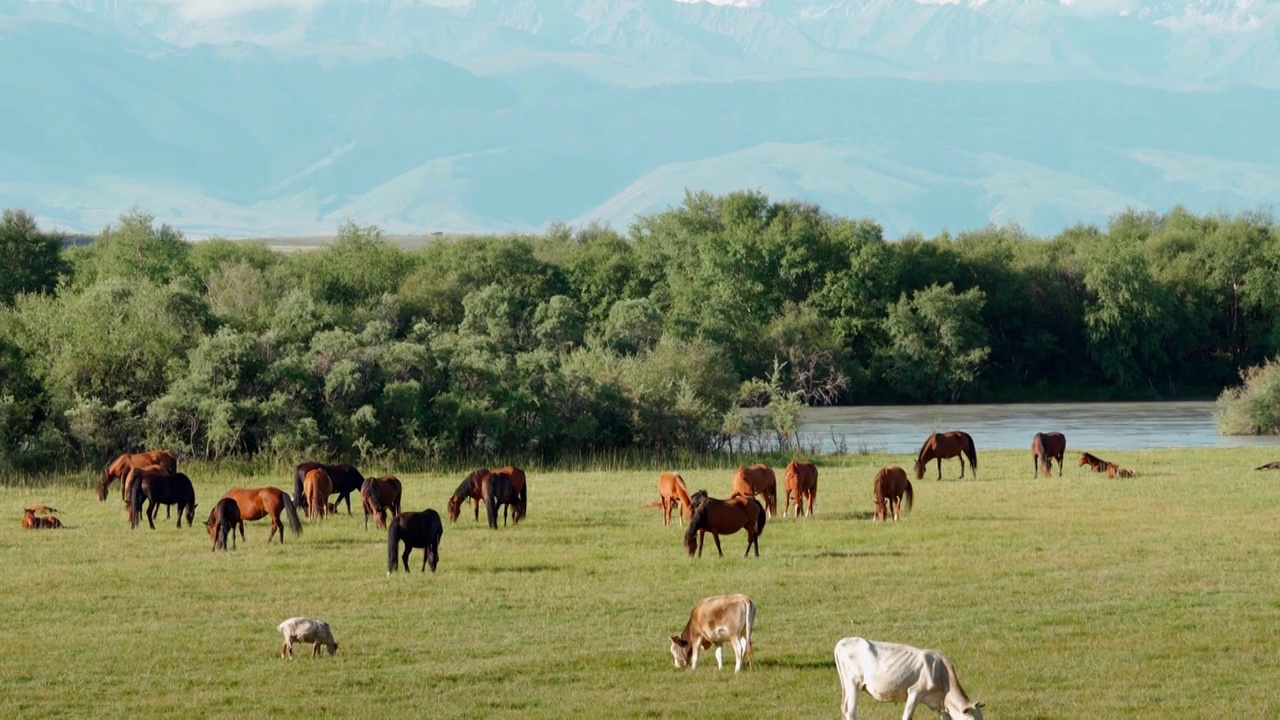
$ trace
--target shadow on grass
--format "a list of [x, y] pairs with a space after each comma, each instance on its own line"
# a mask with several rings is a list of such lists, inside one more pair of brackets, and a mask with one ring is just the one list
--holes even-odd
[[820, 670], [833, 669], [835, 665], [834, 659], [829, 661], [813, 659], [787, 658], [762, 658], [756, 657], [755, 662], [756, 668], [775, 668], [799, 670]]
[[859, 551], [826, 550], [816, 552], [807, 554], [808, 557], [821, 558], [853, 558], [876, 557], [904, 557], [905, 553], [899, 550]]
[[528, 564], [526, 565], [515, 565], [499, 566], [477, 567], [472, 569], [482, 572], [487, 572], [492, 574], [503, 573], [538, 573], [563, 569], [562, 566], [550, 564]]
[[871, 520], [874, 516], [874, 510], [861, 510], [849, 512], [837, 512], [807, 517], [796, 522], [805, 522], [814, 520], [829, 521]]

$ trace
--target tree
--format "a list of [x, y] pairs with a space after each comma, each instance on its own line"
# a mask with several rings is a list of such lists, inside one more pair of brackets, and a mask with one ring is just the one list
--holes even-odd
[[1167, 358], [1164, 349], [1167, 313], [1172, 302], [1152, 277], [1146, 261], [1133, 244], [1120, 237], [1108, 236], [1102, 240], [1092, 254], [1084, 280], [1090, 295], [1085, 311], [1086, 334], [1089, 354], [1105, 378], [1120, 387], [1133, 385], [1143, 378], [1159, 377]]
[[72, 256], [76, 286], [83, 288], [106, 279], [147, 280], [160, 286], [178, 278], [195, 278], [196, 272], [191, 260], [191, 246], [181, 232], [165, 224], [155, 228], [153, 215], [136, 210], [121, 215], [117, 224], [104, 229], [87, 248], [76, 248]]
[[55, 291], [60, 276], [68, 270], [61, 253], [62, 238], [57, 235], [41, 232], [34, 218], [24, 210], [5, 209], [0, 220], [0, 261], [4, 268], [0, 273], [0, 305], [10, 305], [19, 293], [51, 293]]
[[985, 296], [981, 289], [973, 288], [963, 293], [956, 293], [951, 283], [941, 286], [935, 284], [914, 293], [909, 300], [905, 293], [890, 307], [884, 323], [890, 343], [886, 350], [887, 373], [899, 390], [919, 399], [957, 401], [962, 391], [975, 380], [990, 352], [987, 342], [987, 330], [981, 321]]

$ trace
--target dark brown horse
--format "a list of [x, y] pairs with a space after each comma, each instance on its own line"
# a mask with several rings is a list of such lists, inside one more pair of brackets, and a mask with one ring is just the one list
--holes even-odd
[[217, 501], [205, 524], [210, 537], [213, 541], [212, 551], [216, 551], [220, 547], [227, 551], [227, 539], [231, 539], [232, 548], [235, 548], [235, 531], [238, 526], [243, 540], [244, 538], [244, 528], [237, 501], [230, 497], [225, 497]]
[[791, 505], [793, 494], [795, 498], [797, 519], [804, 514], [803, 510], [804, 500], [808, 499], [808, 515], [812, 516], [817, 487], [818, 475], [816, 466], [811, 462], [801, 462], [793, 460], [787, 465], [784, 475], [785, 495], [783, 516], [786, 516]]
[[324, 519], [329, 513], [332, 507], [336, 513], [336, 508], [328, 502], [328, 498], [332, 493], [332, 480], [324, 469], [318, 467], [306, 471], [303, 481], [303, 489], [309, 520], [313, 522], [319, 519]]
[[762, 463], [750, 466], [737, 468], [732, 482], [730, 494], [741, 494], [750, 496], [763, 495], [766, 508], [770, 517], [776, 516], [776, 476], [773, 469]]
[[918, 480], [923, 478], [929, 460], [937, 460], [938, 480], [941, 480], [941, 464], [943, 459], [958, 458], [960, 463], [960, 479], [964, 478], [965, 467], [962, 455], [967, 457], [975, 480], [977, 476], [977, 457], [975, 445], [970, 435], [962, 431], [951, 431], [944, 433], [933, 433], [926, 439], [919, 452], [915, 465], [915, 472]]
[[274, 487], [247, 488], [233, 487], [223, 496], [233, 500], [237, 505], [241, 521], [240, 528], [243, 537], [243, 521], [256, 521], [269, 516], [271, 520], [271, 530], [268, 540], [270, 544], [278, 531], [281, 545], [284, 543], [285, 528], [280, 519], [281, 513], [285, 513], [290, 529], [296, 537], [300, 536], [302, 530], [297, 509], [291, 497], [281, 489]]
[[143, 498], [148, 501], [146, 516], [151, 529], [155, 529], [154, 516], [158, 506], [177, 504], [177, 527], [181, 528], [185, 509], [188, 527], [192, 525], [196, 506], [194, 491], [191, 481], [185, 474], [179, 473], [170, 474], [136, 470], [130, 492], [129, 519], [131, 528], [136, 528], [140, 521]]
[[497, 529], [498, 506], [503, 506], [503, 526], [507, 526], [508, 510], [510, 510], [511, 524], [518, 524], [527, 512], [527, 486], [517, 488], [512, 476], [505, 472], [495, 471], [488, 474], [481, 482], [481, 492], [487, 511], [488, 524], [491, 529]]
[[689, 555], [693, 557], [695, 550], [700, 558], [706, 533], [712, 533], [719, 556], [723, 557], [719, 535], [724, 534], [733, 534], [740, 530], [746, 529], [748, 541], [744, 557], [748, 557], [754, 545], [757, 558], [759, 554], [758, 539], [765, 526], [767, 513], [762, 504], [749, 495], [736, 494], [725, 500], [709, 497], [702, 491], [704, 499], [695, 499], [695, 509], [685, 533], [684, 545]]
[[447, 514], [450, 522], [456, 522], [462, 505], [468, 498], [472, 501], [475, 518], [478, 522], [478, 511], [482, 500], [481, 483], [489, 474], [489, 469], [482, 467], [471, 472], [456, 489], [447, 503]]
[[1057, 459], [1059, 468], [1059, 476], [1061, 477], [1063, 469], [1063, 459], [1066, 447], [1065, 436], [1057, 431], [1048, 433], [1036, 433], [1033, 438], [1031, 447], [1035, 469], [1033, 469], [1033, 478], [1037, 471], [1042, 471], [1045, 477], [1051, 477], [1052, 460]]
[[375, 520], [375, 527], [380, 529], [386, 527], [386, 514], [389, 509], [392, 518], [399, 514], [402, 494], [402, 483], [398, 478], [389, 475], [378, 478], [367, 478], [361, 488], [360, 493], [365, 519], [365, 527], [367, 531], [369, 517], [373, 516]]
[[875, 503], [874, 521], [886, 521], [890, 511], [886, 504], [890, 504], [892, 508], [892, 517], [895, 522], [899, 521], [904, 497], [906, 501], [906, 506], [909, 512], [913, 504], [913, 488], [904, 469], [899, 466], [884, 466], [876, 475], [873, 482], [873, 495]]
[[350, 497], [352, 493], [359, 493], [365, 479], [355, 467], [349, 464], [339, 465], [330, 465], [313, 462], [305, 462], [296, 467], [294, 473], [294, 503], [310, 515], [310, 509], [305, 500], [303, 484], [306, 474], [312, 470], [323, 469], [331, 482], [331, 492], [339, 495], [333, 505], [340, 505], [345, 499], [348, 512], [352, 516]]
[[[105, 501], [110, 484], [115, 480], [123, 481], [131, 468], [145, 469], [155, 467], [161, 467], [170, 474], [177, 473], [177, 456], [173, 452], [165, 450], [157, 450], [139, 453], [121, 455], [105, 467], [97, 486], [97, 494], [99, 501]], [[127, 504], [129, 500], [129, 496], [122, 484], [122, 499]]]
[[405, 572], [409, 572], [408, 558], [415, 547], [424, 549], [423, 573], [429, 565], [433, 574], [436, 570], [439, 557], [439, 543], [443, 533], [442, 523], [439, 515], [433, 508], [420, 512], [403, 512], [396, 515], [388, 525], [388, 574], [397, 571], [397, 555], [400, 543], [404, 543], [404, 551], [401, 558]]

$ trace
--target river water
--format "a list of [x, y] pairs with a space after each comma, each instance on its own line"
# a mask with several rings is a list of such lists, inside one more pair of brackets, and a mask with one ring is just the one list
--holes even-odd
[[801, 418], [800, 445], [822, 453], [867, 451], [914, 454], [930, 432], [956, 429], [970, 433], [979, 449], [1027, 449], [1035, 432], [1062, 431], [1072, 449], [1138, 449], [1176, 447], [1262, 446], [1280, 449], [1280, 437], [1219, 436], [1214, 415], [1214, 401], [1180, 401], [1168, 402], [1043, 403], [906, 406], [866, 406], [806, 409]]

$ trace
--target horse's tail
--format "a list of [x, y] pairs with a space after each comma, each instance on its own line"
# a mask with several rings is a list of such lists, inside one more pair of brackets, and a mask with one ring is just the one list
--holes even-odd
[[296, 505], [291, 497], [286, 493], [282, 493], [282, 498], [287, 516], [290, 529], [296, 537], [300, 536], [302, 529]]
[[757, 536], [762, 533], [766, 523], [768, 513], [766, 512], [764, 507], [756, 500], [752, 497], [752, 502], [754, 502], [759, 510], [756, 531], [755, 530]]
[[304, 501], [304, 481], [302, 465], [295, 467], [294, 476], [294, 489], [293, 498], [296, 506], [302, 506], [304, 511], [309, 515], [309, 507]]
[[904, 490], [907, 510], [910, 511], [913, 504], [913, 487], [908, 478]]
[[400, 541], [399, 532], [399, 523], [393, 519], [388, 525], [388, 573], [396, 572], [397, 567], [397, 555]]
[[693, 513], [687, 526], [684, 538], [684, 546], [690, 556], [695, 553], [697, 545], [697, 532], [705, 525], [708, 503], [704, 503]]
[[135, 477], [130, 489], [129, 518], [131, 528], [136, 528], [139, 522], [140, 516], [142, 509], [143, 494], [142, 487], [143, 483], [141, 477]]
[[497, 529], [497, 519], [498, 499], [493, 487], [494, 480], [494, 476], [490, 474], [489, 478], [481, 483], [481, 488], [482, 500], [485, 506], [488, 523], [491, 528]]
[[970, 462], [970, 466], [976, 480], [978, 468], [978, 462], [976, 448], [971, 435], [965, 433], [965, 451], [968, 456]]

